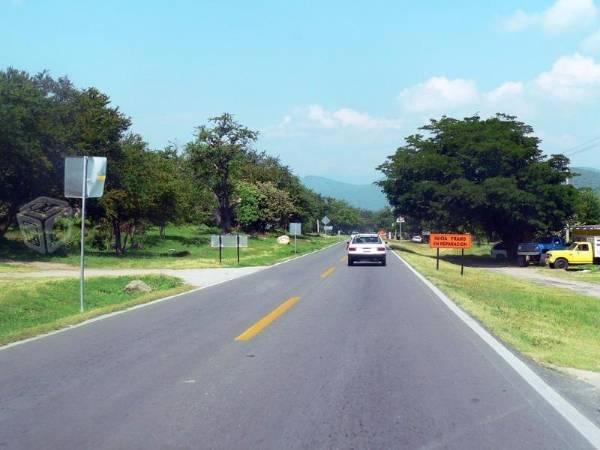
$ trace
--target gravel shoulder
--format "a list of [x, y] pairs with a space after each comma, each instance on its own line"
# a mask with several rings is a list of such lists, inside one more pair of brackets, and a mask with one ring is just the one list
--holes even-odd
[[503, 267], [491, 267], [487, 270], [498, 273], [512, 276], [517, 278], [529, 280], [542, 285], [547, 286], [568, 289], [586, 295], [600, 298], [600, 285], [593, 283], [582, 281], [578, 281], [555, 277], [550, 274], [542, 273], [539, 269], [535, 268]]

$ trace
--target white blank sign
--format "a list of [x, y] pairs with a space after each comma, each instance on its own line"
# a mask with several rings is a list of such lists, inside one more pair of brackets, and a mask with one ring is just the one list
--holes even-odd
[[[106, 157], [87, 157], [86, 198], [94, 198], [102, 196], [106, 177], [107, 161]], [[84, 157], [67, 157], [65, 160], [65, 170], [64, 177], [65, 187], [64, 191], [67, 198], [82, 198], [83, 176], [83, 171]]]
[[292, 235], [301, 235], [301, 223], [290, 223], [289, 226], [289, 233]]

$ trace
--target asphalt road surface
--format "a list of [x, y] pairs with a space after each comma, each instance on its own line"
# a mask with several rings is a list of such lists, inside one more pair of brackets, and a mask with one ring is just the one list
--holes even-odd
[[374, 265], [347, 267], [342, 244], [315, 254], [219, 285], [0, 351], [0, 449], [284, 449], [291, 448], [420, 449], [591, 449], [590, 444], [503, 360], [445, 306], [421, 281], [390, 253], [387, 268]]

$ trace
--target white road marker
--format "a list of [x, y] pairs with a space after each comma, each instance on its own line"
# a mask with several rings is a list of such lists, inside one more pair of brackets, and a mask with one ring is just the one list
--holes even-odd
[[410, 270], [460, 319], [485, 342], [508, 364], [541, 396], [587, 440], [596, 448], [600, 449], [600, 429], [566, 400], [529, 367], [486, 330], [474, 319], [465, 312], [440, 290], [394, 251], [394, 255]]

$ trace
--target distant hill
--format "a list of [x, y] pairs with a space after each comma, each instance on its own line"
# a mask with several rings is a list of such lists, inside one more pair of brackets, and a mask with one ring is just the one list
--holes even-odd
[[596, 192], [600, 193], [600, 170], [592, 168], [577, 167], [573, 167], [572, 171], [581, 175], [572, 178], [572, 184], [578, 188], [587, 187], [594, 189]]
[[346, 183], [323, 177], [315, 176], [307, 176], [302, 178], [303, 184], [314, 191], [322, 195], [346, 201], [353, 206], [363, 209], [370, 210], [379, 210], [389, 206], [385, 195], [381, 192], [379, 187], [373, 184], [354, 184]]

